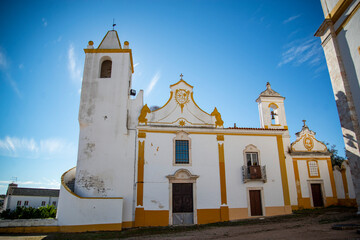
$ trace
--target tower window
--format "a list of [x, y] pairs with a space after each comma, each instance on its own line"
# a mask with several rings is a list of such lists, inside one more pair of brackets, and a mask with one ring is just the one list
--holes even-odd
[[316, 161], [308, 161], [308, 165], [309, 175], [311, 177], [319, 177], [319, 172], [318, 165]]
[[278, 110], [278, 106], [275, 104], [273, 103], [269, 105], [270, 109], [271, 123], [273, 125], [277, 125], [281, 124], [279, 122]]
[[111, 78], [112, 65], [112, 61], [110, 60], [106, 60], [102, 62], [101, 67], [100, 78]]

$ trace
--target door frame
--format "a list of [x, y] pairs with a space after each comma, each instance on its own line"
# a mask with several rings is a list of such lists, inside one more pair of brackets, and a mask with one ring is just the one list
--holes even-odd
[[196, 179], [200, 176], [196, 175], [193, 175], [189, 170], [185, 169], [179, 169], [172, 175], [165, 176], [169, 179], [169, 225], [173, 225], [173, 208], [172, 204], [173, 196], [172, 184], [175, 183], [192, 183], [193, 189], [193, 220], [194, 224], [197, 224], [197, 211], [196, 184]]
[[[248, 187], [246, 188], [247, 196], [248, 216], [256, 218], [257, 217], [266, 216], [265, 206], [264, 199], [264, 194], [263, 187]], [[251, 213], [251, 209], [250, 194], [250, 190], [260, 190], [261, 204], [262, 211], [262, 215], [260, 216], [252, 216]]]
[[313, 198], [312, 193], [311, 184], [320, 184], [321, 188], [322, 197], [323, 201], [323, 205], [325, 208], [326, 204], [326, 196], [324, 187], [324, 183], [323, 179], [317, 179], [315, 180], [307, 180], [308, 188], [310, 199], [311, 207], [313, 207], [314, 209]]

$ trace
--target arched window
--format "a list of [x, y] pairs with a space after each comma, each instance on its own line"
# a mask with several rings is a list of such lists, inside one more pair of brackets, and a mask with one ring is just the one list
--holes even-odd
[[308, 167], [309, 177], [319, 177], [319, 170], [317, 161], [313, 160], [309, 161], [308, 162]]
[[270, 108], [271, 122], [272, 125], [278, 125], [279, 123], [278, 108], [279, 107], [275, 104], [273, 103], [269, 105]]
[[111, 78], [112, 65], [112, 61], [110, 60], [107, 60], [103, 61], [101, 65], [100, 78]]

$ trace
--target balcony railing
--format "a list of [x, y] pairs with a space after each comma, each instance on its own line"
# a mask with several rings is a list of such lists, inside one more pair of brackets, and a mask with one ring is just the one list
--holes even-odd
[[261, 181], [266, 182], [266, 167], [264, 166], [242, 166], [243, 178], [243, 182], [245, 183], [251, 181]]

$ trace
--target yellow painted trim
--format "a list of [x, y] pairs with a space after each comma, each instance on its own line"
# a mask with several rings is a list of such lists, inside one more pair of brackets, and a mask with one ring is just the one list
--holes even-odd
[[330, 19], [335, 23], [341, 16], [350, 5], [352, 2], [352, 0], [339, 0], [338, 2], [332, 10], [326, 17], [326, 19]]
[[145, 215], [144, 208], [142, 207], [137, 207], [135, 210], [135, 227], [140, 227], [145, 225]]
[[218, 143], [219, 157], [219, 166], [220, 182], [221, 200], [221, 204], [227, 204], [227, 200], [226, 183], [225, 165], [224, 156], [224, 144], [222, 143]]
[[170, 96], [168, 100], [165, 104], [165, 105], [160, 108], [153, 111], [151, 112], [155, 112], [158, 111], [168, 105], [172, 98], [173, 94], [172, 90], [170, 93]]
[[326, 203], [325, 207], [326, 207], [334, 205], [338, 205], [338, 201], [337, 197], [326, 197]]
[[210, 223], [219, 222], [221, 221], [220, 217], [221, 217], [220, 209], [197, 209], [197, 220], [198, 224], [206, 224]]
[[283, 191], [284, 201], [284, 205], [286, 206], [290, 206], [290, 198], [289, 193], [288, 180], [287, 175], [285, 158], [284, 151], [282, 136], [276, 136], [277, 140], [278, 150], [279, 157], [280, 167], [282, 182]]
[[356, 199], [338, 199], [338, 205], [343, 206], [354, 207], [358, 206], [357, 205]]
[[212, 113], [211, 112], [211, 116], [214, 116], [216, 120], [215, 123], [215, 127], [223, 127], [224, 122], [221, 117], [221, 115], [218, 111], [216, 107], [215, 107]]
[[268, 125], [265, 125], [264, 128], [267, 129], [269, 128]]
[[346, 173], [346, 169], [341, 169], [341, 171], [340, 171], [342, 176], [343, 186], [344, 187], [345, 199], [349, 199], [348, 183], [347, 180]]
[[109, 224], [103, 224], [81, 225], [77, 225], [55, 226], [45, 226], [23, 227], [25, 226], [19, 227], [8, 227], [0, 228], [0, 233], [40, 233], [61, 232], [84, 232], [105, 231], [121, 231], [122, 229], [122, 223], [111, 223]]
[[146, 138], [146, 133], [145, 132], [141, 132], [141, 130], [138, 134], [138, 138]]
[[298, 205], [300, 209], [306, 208], [304, 209], [309, 209], [313, 208], [311, 204], [311, 202], [310, 198], [302, 198], [298, 199]]
[[[315, 159], [307, 159], [306, 162], [308, 173], [308, 177], [311, 178], [320, 178], [320, 174], [319, 165], [318, 161]], [[317, 169], [318, 175], [316, 176], [312, 176], [310, 175], [310, 171], [309, 162], [311, 161], [315, 161], [317, 165]]]
[[271, 124], [271, 126], [281, 126], [281, 124]]
[[272, 102], [268, 105], [268, 106], [270, 109], [271, 105], [275, 105], [278, 109], [279, 108], [277, 104]]
[[132, 50], [130, 49], [84, 49], [84, 52], [87, 53], [129, 53], [131, 62], [132, 73], [134, 73], [133, 59], [132, 54]]
[[138, 141], [138, 169], [137, 188], [137, 206], [143, 206], [143, 190], [144, 172], [144, 149], [145, 141], [141, 142], [142, 141]]
[[300, 205], [299, 200], [300, 199], [302, 198], [301, 188], [301, 184], [299, 176], [298, 164], [296, 160], [294, 160], [293, 163], [295, 179], [297, 194], [298, 207], [299, 206], [304, 207]]
[[191, 98], [196, 107], [202, 111], [204, 113], [210, 116], [211, 116], [211, 115], [200, 108], [196, 103], [193, 96], [193, 92], [191, 92]]
[[[322, 142], [318, 140], [313, 136], [308, 134], [305, 134], [303, 135], [295, 141], [296, 142], [291, 143], [291, 151], [294, 152], [305, 152], [303, 151], [297, 151], [294, 149], [294, 145], [302, 140], [307, 137], [308, 137], [309, 139], [310, 137], [313, 142], [315, 141], [323, 145], [326, 148], [322, 151], [312, 151], [313, 148], [312, 148], [309, 150], [308, 148], [306, 152], [315, 152], [313, 153], [322, 152], [327, 152], [327, 146]], [[313, 145], [314, 147], [314, 142]], [[306, 148], [305, 145], [304, 147]]]
[[71, 194], [77, 198], [82, 199], [123, 199], [123, 197], [82, 197], [76, 194], [68, 188], [69, 187], [65, 184], [64, 179], [64, 177], [67, 173], [77, 167], [74, 167], [70, 169], [64, 173], [61, 177], [61, 184], [65, 189], [66, 190]]
[[177, 83], [170, 85], [170, 88], [172, 88], [172, 87], [177, 85], [181, 83], [182, 81], [184, 83], [191, 88], [193, 88], [193, 86], [192, 86], [182, 79], [180, 79]]
[[[331, 159], [329, 155], [329, 157], [321, 157], [311, 156], [311, 159], [322, 160], [329, 160]], [[293, 157], [293, 160], [308, 160], [309, 158], [310, 157], [305, 158], [307, 157]]]
[[230, 222], [232, 220], [236, 220], [249, 218], [248, 209], [249, 208], [229, 208], [229, 218]]
[[135, 221], [125, 221], [127, 222], [122, 222], [122, 228], [124, 229], [128, 228], [132, 228], [135, 227]]
[[283, 206], [274, 206], [272, 207], [265, 207], [266, 216], [272, 216], [281, 215], [290, 214], [292, 213], [291, 208]]
[[[207, 132], [189, 131], [185, 131], [189, 134], [201, 134], [216, 135], [220, 134], [227, 135], [232, 135], [251, 136], [267, 136], [274, 137], [281, 136], [283, 132], [279, 132], [279, 134], [260, 134], [242, 133], [235, 133], [217, 132]], [[170, 130], [166, 131], [154, 129], [142, 129], [140, 130], [149, 133], [166, 133], [173, 134], [178, 132], [178, 130]]]
[[334, 176], [333, 172], [332, 167], [331, 159], [328, 159], [327, 162], [328, 166], [328, 170], [331, 183], [332, 190], [333, 194], [333, 198], [337, 199], [336, 185], [335, 184]]
[[[336, 31], [336, 35], [338, 35], [342, 29], [346, 26], [351, 19], [359, 9], [360, 7], [360, 1], [353, 10], [345, 19]], [[344, 11], [345, 11], [348, 6], [347, 6]], [[349, 1], [350, 3], [352, 2], [350, 1]]]
[[144, 210], [144, 226], [168, 226], [169, 224], [169, 211], [167, 210]]
[[217, 137], [217, 141], [224, 141], [224, 135], [222, 134], [218, 134]]
[[284, 129], [288, 129], [288, 126], [284, 126]]
[[148, 119], [146, 117], [148, 113], [151, 113], [151, 111], [147, 105], [146, 103], [142, 108], [140, 114], [138, 118], [138, 123], [145, 123], [145, 125], [147, 125]]
[[229, 210], [228, 206], [221, 206], [220, 209], [220, 219], [223, 223], [225, 221], [229, 221]]

